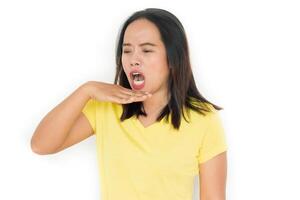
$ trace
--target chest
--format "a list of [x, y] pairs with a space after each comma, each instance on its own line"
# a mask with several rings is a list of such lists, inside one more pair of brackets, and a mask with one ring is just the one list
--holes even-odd
[[113, 131], [108, 131], [102, 141], [105, 147], [104, 152], [108, 153], [107, 158], [112, 160], [114, 159], [121, 163], [128, 165], [128, 168], [141, 169], [147, 170], [150, 166], [156, 169], [159, 169], [163, 171], [185, 173], [193, 175], [198, 173], [198, 165], [196, 157], [198, 152], [199, 136], [199, 130], [194, 129], [193, 126], [182, 124], [180, 131], [176, 131], [162, 121], [158, 123], [155, 119], [145, 118], [140, 118], [140, 119], [124, 121], [118, 129], [116, 124], [112, 124], [107, 130], [115, 130]]
[[145, 128], [146, 128], [156, 123], [157, 122], [155, 117], [147, 117], [139, 116], [138, 119], [137, 119], [140, 124]]

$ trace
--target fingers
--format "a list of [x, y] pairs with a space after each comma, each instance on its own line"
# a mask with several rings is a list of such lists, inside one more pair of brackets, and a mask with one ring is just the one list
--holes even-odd
[[144, 101], [146, 99], [151, 97], [153, 95], [149, 94], [144, 94], [142, 95], [137, 95], [130, 98], [132, 101]]
[[146, 94], [146, 95], [150, 93], [143, 91], [138, 91], [130, 90], [128, 91], [124, 91], [124, 95], [125, 94], [132, 96], [134, 96], [138, 95], [136, 96], [141, 95], [139, 96], [144, 95]]
[[152, 96], [153, 95], [148, 92], [144, 91], [137, 91], [120, 86], [119, 85], [120, 90], [121, 91], [114, 95], [116, 99], [117, 102], [124, 104], [130, 103], [132, 102], [143, 101]]
[[120, 86], [121, 87], [121, 91], [126, 94], [130, 95], [137, 94], [149, 94], [149, 92], [143, 91], [137, 91], [130, 89]]
[[129, 98], [133, 96], [134, 97], [140, 97], [145, 95], [149, 95], [148, 94], [139, 92], [140, 93], [134, 92], [126, 92], [124, 93], [123, 91], [119, 93], [115, 96], [117, 96], [121, 98], [125, 98], [123, 99]]
[[143, 101], [152, 96], [151, 94], [135, 94], [133, 95], [128, 95], [126, 96], [122, 95], [118, 95], [117, 99], [118, 98], [120, 102], [121, 103], [125, 104], [134, 102]]

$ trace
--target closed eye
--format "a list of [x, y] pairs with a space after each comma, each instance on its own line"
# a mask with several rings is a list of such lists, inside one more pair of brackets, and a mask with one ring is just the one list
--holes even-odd
[[[143, 52], [147, 53], [152, 52], [154, 51], [148, 50], [143, 50]], [[125, 51], [124, 49], [123, 53], [130, 53], [132, 51]]]

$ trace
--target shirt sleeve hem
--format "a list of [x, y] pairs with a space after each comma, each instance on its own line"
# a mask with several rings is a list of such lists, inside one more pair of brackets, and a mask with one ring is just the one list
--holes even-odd
[[228, 150], [228, 147], [227, 146], [223, 146], [221, 147], [220, 147], [216, 149], [215, 150], [208, 153], [203, 157], [198, 159], [198, 163], [201, 164], [213, 158], [221, 153], [222, 153]]

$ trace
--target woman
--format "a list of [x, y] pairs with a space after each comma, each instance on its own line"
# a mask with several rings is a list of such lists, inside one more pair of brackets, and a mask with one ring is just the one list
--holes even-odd
[[96, 134], [102, 193], [102, 200], [136, 199], [145, 200], [191, 200], [194, 176], [199, 174], [200, 182], [200, 200], [225, 200], [227, 164], [226, 152], [227, 148], [224, 132], [218, 110], [223, 109], [207, 101], [197, 90], [190, 64], [187, 40], [183, 26], [175, 16], [166, 10], [150, 8], [136, 12], [125, 21], [119, 35], [116, 57], [117, 68], [114, 84], [94, 81], [89, 81], [80, 86], [68, 97], [45, 116], [35, 131], [31, 141], [32, 150], [38, 154], [47, 154], [56, 153], [87, 138], [92, 135]]

